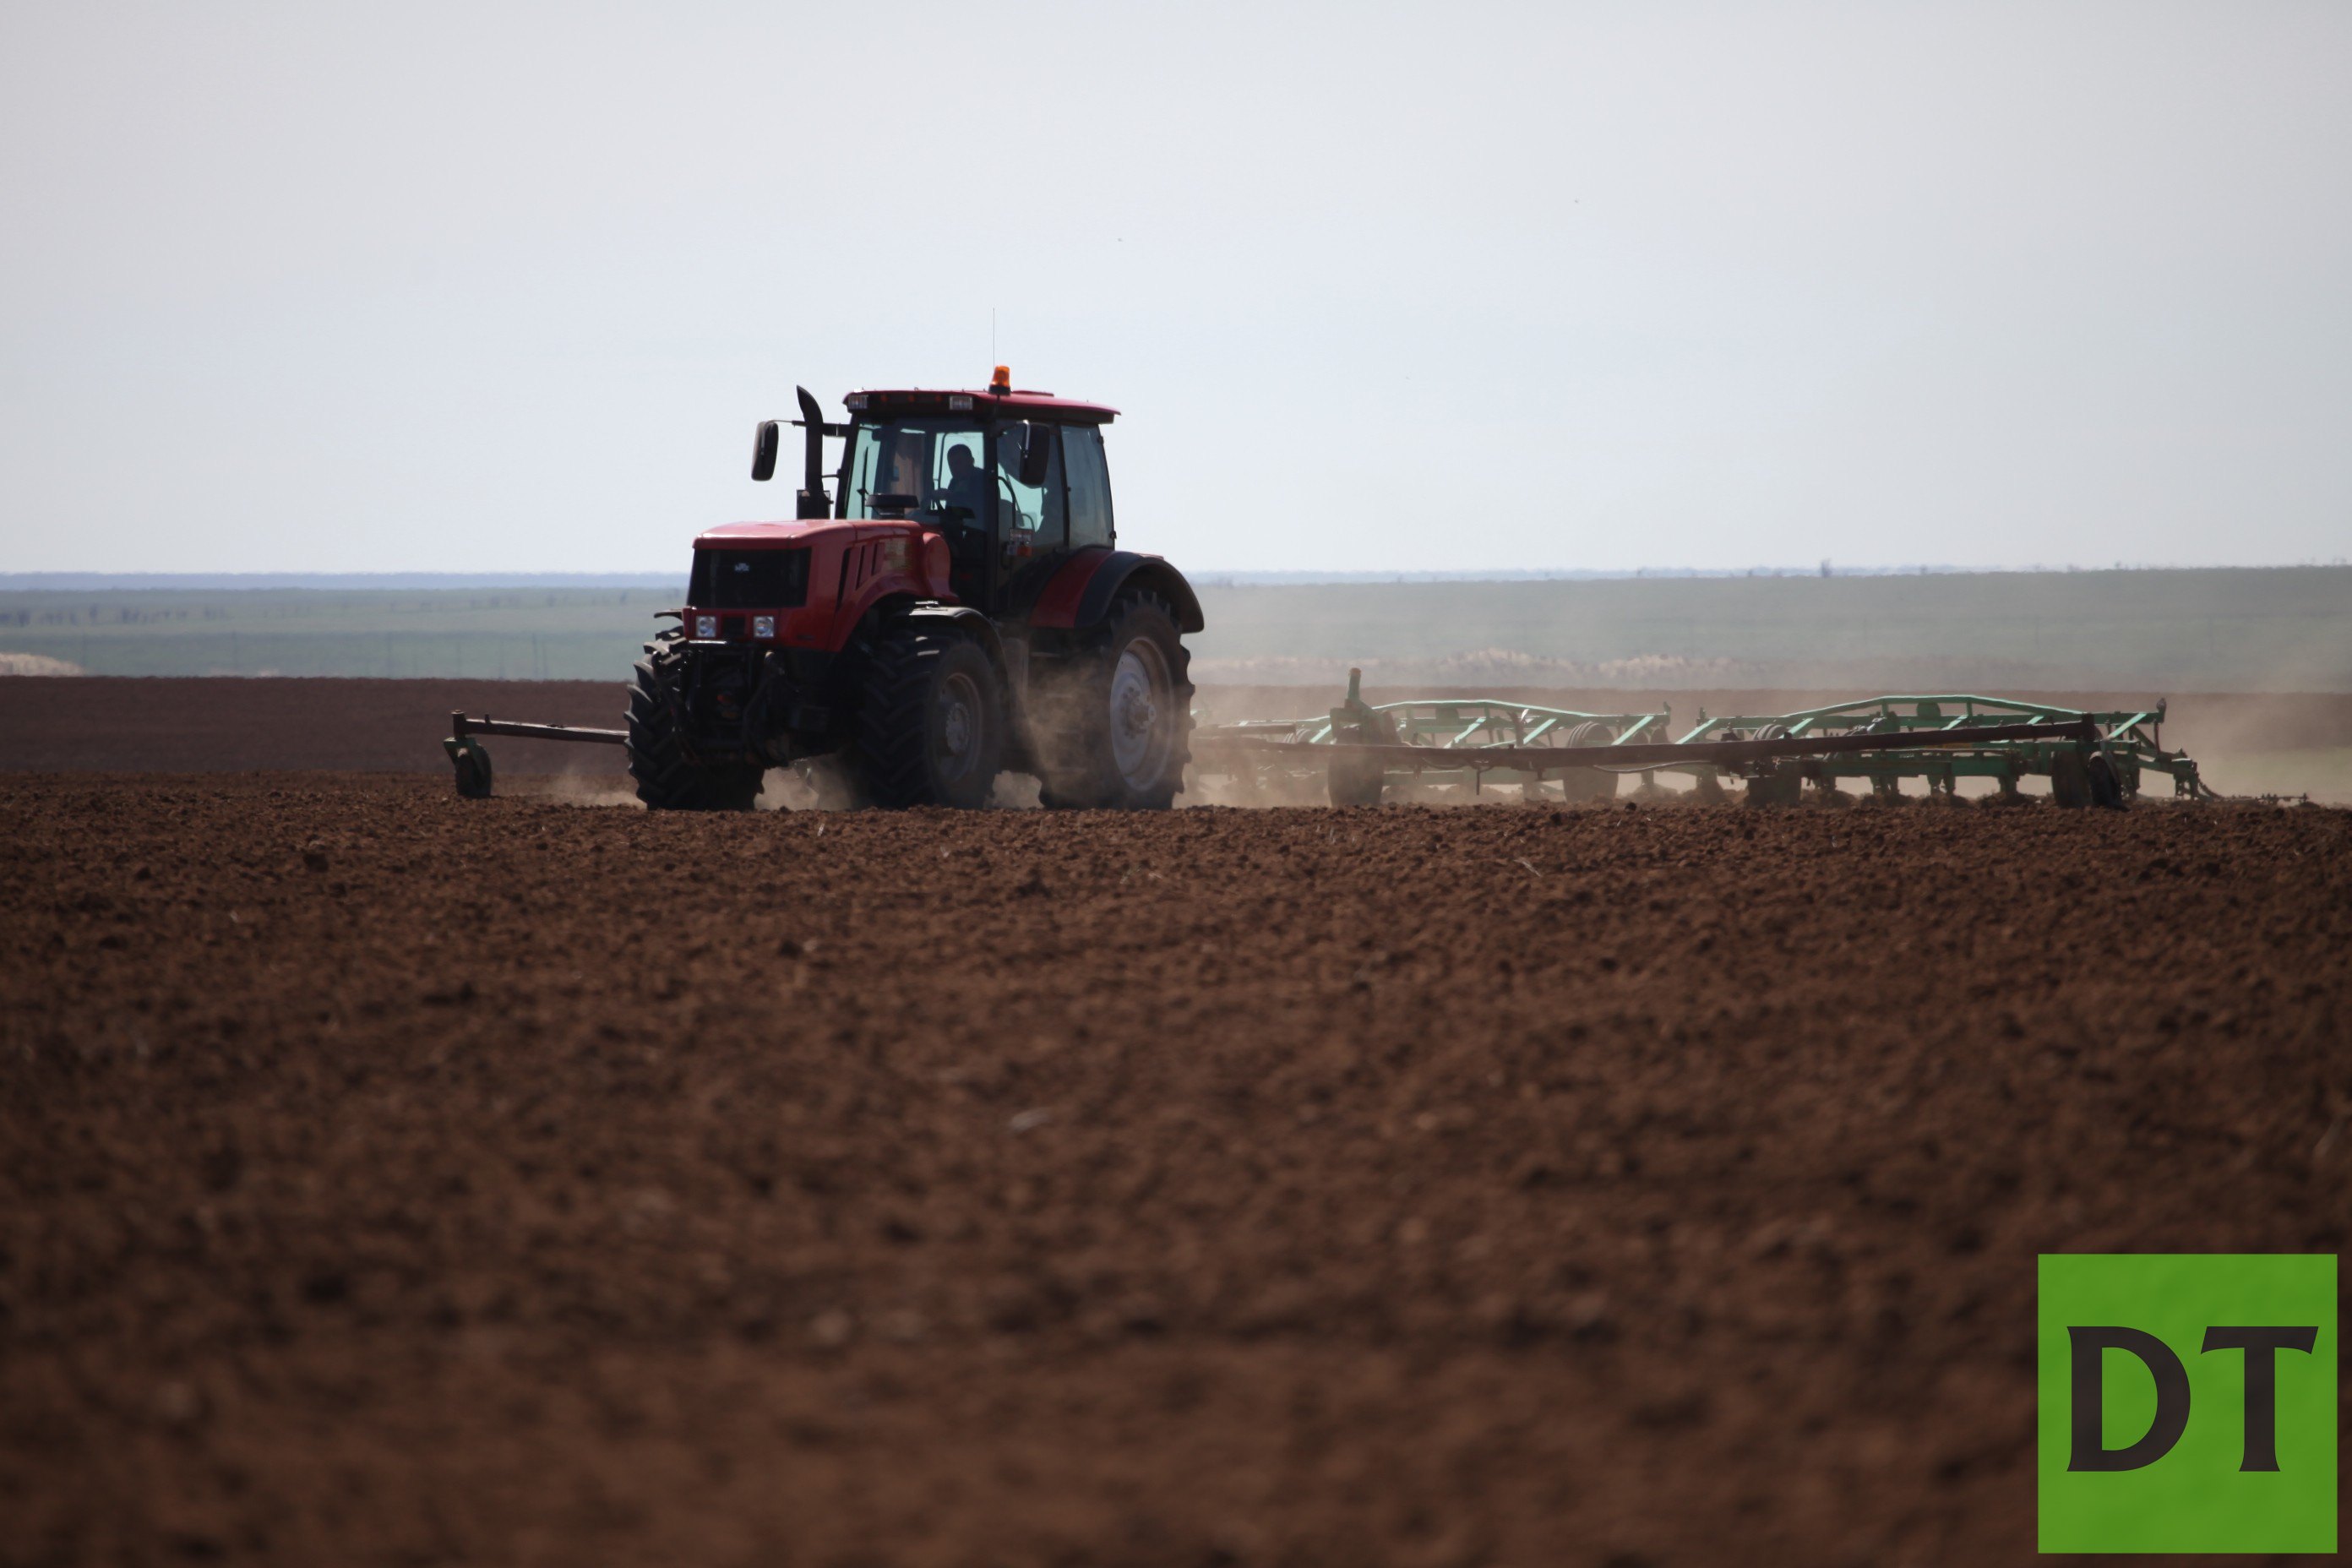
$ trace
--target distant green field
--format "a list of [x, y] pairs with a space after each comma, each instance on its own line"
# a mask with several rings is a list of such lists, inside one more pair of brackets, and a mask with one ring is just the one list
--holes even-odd
[[[1323, 683], [1360, 663], [1376, 679], [1687, 689], [1732, 685], [1809, 688], [2352, 691], [2352, 567], [1876, 576], [1203, 586], [1208, 631], [1192, 640], [1203, 683]], [[643, 588], [0, 592], [0, 651], [59, 660], [92, 674], [605, 679], [620, 676], [677, 594]]]
[[620, 678], [656, 628], [655, 612], [678, 605], [680, 593], [638, 589], [574, 589], [331, 591], [298, 589], [0, 594], [0, 653], [26, 653], [63, 660], [92, 675], [257, 675], [544, 679]]

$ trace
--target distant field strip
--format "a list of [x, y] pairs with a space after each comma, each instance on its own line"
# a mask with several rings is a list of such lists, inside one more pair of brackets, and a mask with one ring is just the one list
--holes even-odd
[[[1225, 684], [1321, 684], [1359, 664], [1380, 681], [1664, 688], [1766, 685], [1881, 689], [1931, 688], [2352, 691], [2352, 567], [1853, 577], [1223, 585], [1201, 590], [1209, 629], [1193, 640], [1199, 677]], [[410, 590], [138, 590], [0, 593], [0, 653], [58, 660], [92, 674], [345, 676], [413, 679], [618, 679], [679, 594], [656, 587]]]
[[1491, 681], [1516, 677], [1518, 683], [1698, 687], [1738, 683], [1916, 689], [1927, 686], [2352, 691], [2352, 568], [2028, 574], [1857, 578], [1712, 579], [1242, 587], [1203, 595], [1212, 630], [1196, 640], [1198, 675], [1230, 683], [1330, 679], [1329, 666], [1358, 663], [1391, 680]]
[[618, 678], [660, 624], [656, 612], [678, 607], [680, 592], [642, 588], [406, 591], [226, 590], [0, 594], [0, 651], [47, 656], [97, 675], [271, 675], [436, 679], [569, 679]]

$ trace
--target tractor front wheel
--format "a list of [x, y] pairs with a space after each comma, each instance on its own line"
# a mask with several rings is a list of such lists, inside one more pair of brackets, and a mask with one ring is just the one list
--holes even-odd
[[897, 808], [930, 805], [970, 810], [988, 805], [1003, 761], [1006, 726], [1003, 683], [987, 651], [971, 637], [955, 630], [902, 625], [886, 633], [874, 654], [859, 708], [857, 739], [849, 763], [864, 795], [876, 805]]
[[751, 810], [761, 790], [764, 769], [750, 764], [703, 765], [689, 759], [684, 751], [675, 694], [682, 655], [667, 649], [651, 652], [635, 665], [627, 714], [626, 763], [639, 798], [650, 810], [742, 811]]

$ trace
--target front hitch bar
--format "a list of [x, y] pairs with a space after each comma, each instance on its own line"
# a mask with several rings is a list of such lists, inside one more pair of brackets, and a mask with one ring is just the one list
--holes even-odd
[[487, 799], [492, 795], [493, 773], [488, 752], [479, 743], [478, 736], [497, 736], [593, 744], [625, 745], [629, 738], [625, 731], [497, 721], [487, 715], [474, 720], [461, 711], [451, 711], [451, 735], [442, 742], [455, 770], [457, 792], [463, 799]]

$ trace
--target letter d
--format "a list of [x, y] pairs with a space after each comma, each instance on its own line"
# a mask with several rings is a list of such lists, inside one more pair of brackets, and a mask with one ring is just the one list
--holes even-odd
[[[2069, 1327], [2071, 1345], [2071, 1451], [2068, 1471], [2116, 1472], [2136, 1469], [2153, 1464], [2169, 1452], [2182, 1436], [2190, 1414], [2190, 1392], [2184, 1364], [2172, 1350], [2151, 1333], [2124, 1326]], [[2113, 1348], [2137, 1357], [2154, 1376], [2158, 1405], [2148, 1431], [2127, 1447], [2110, 1450], [2103, 1447], [2103, 1352]]]

